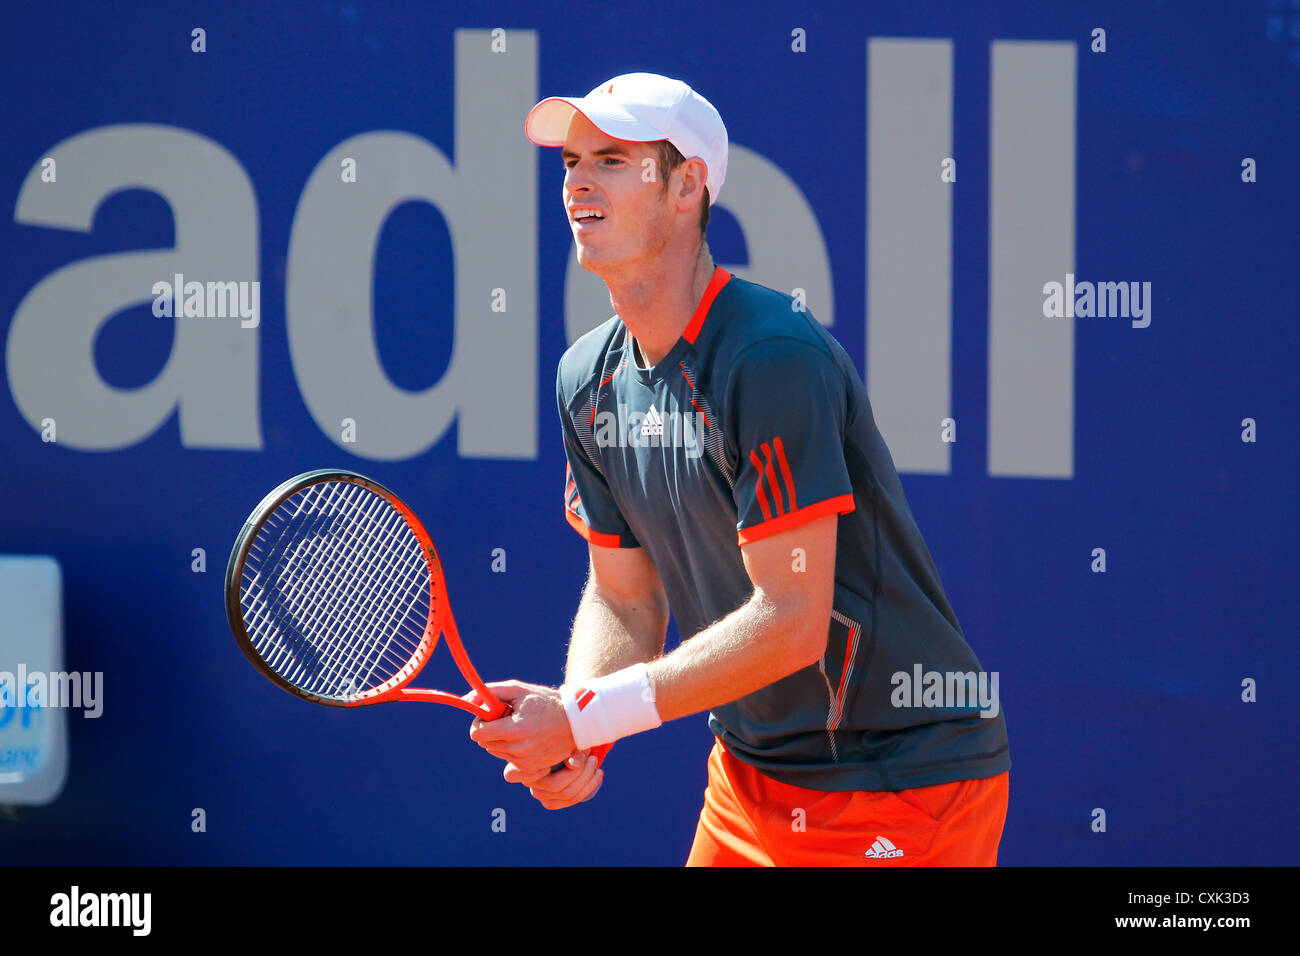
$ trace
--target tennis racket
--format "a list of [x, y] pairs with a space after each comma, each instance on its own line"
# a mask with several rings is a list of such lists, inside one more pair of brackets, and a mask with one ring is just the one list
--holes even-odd
[[[248, 518], [234, 544], [226, 573], [226, 608], [230, 625], [243, 654], [275, 685], [312, 703], [338, 707], [357, 707], [397, 701], [433, 702], [454, 706], [489, 721], [508, 715], [511, 709], [485, 686], [464, 649], [449, 603], [442, 565], [430, 536], [410, 509], [391, 490], [357, 473], [324, 468], [291, 478], [269, 493]], [[478, 703], [445, 691], [408, 686], [428, 661], [442, 635], [464, 678], [478, 695]], [[601, 760], [608, 748], [596, 748]]]

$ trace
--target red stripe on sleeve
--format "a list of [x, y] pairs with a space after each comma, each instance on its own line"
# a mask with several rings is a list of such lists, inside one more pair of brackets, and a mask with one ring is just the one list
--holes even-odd
[[791, 513], [798, 510], [795, 493], [795, 487], [792, 475], [784, 450], [781, 438], [777, 435], [773, 442], [774, 447], [789, 501]]
[[763, 467], [755, 452], [751, 449], [751, 462], [757, 471], [756, 496], [758, 502], [765, 521], [770, 521], [773, 517], [763, 490]]
[[775, 471], [773, 466], [770, 446], [764, 442], [761, 446], [766, 462], [765, 469], [769, 485], [771, 489], [776, 506], [777, 515], [783, 515], [785, 511], [779, 485], [777, 483]]

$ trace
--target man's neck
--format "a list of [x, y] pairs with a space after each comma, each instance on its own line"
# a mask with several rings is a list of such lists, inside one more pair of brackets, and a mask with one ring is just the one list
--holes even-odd
[[606, 279], [612, 307], [631, 333], [640, 349], [642, 360], [650, 366], [657, 364], [672, 349], [689, 323], [716, 270], [706, 244], [702, 248], [688, 276], [670, 267], [633, 277]]

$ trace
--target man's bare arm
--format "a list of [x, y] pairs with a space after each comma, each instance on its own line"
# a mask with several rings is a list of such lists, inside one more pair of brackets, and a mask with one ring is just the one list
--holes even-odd
[[[817, 661], [825, 650], [832, 608], [838, 515], [831, 514], [742, 547], [743, 560], [754, 587], [750, 600], [722, 619], [682, 643], [674, 652], [650, 663], [649, 672], [660, 717], [664, 722], [719, 706], [769, 685]], [[794, 547], [805, 551], [801, 563], [791, 560]]]
[[[658, 571], [643, 549], [611, 549], [590, 545], [590, 571], [573, 624], [566, 669], [566, 682], [573, 683], [610, 673], [661, 656], [664, 647], [669, 609]], [[604, 779], [595, 759], [582, 752], [569, 757], [564, 770], [555, 773], [523, 774], [511, 765], [505, 771], [506, 781], [528, 783], [530, 792], [546, 809], [561, 809], [592, 798]]]
[[[838, 515], [831, 514], [742, 546], [742, 556], [754, 588], [749, 602], [688, 640], [670, 654], [648, 661], [648, 672], [658, 719], [668, 720], [716, 707], [759, 689], [814, 663], [825, 651], [833, 598]], [[511, 719], [473, 725], [470, 736], [493, 754], [517, 766], [525, 776], [537, 777], [574, 750], [575, 741], [561, 692], [553, 688], [509, 682], [487, 685], [516, 708]], [[608, 632], [601, 644], [595, 631], [583, 631], [577, 652], [580, 666], [630, 667], [645, 653], [662, 648], [663, 622], [650, 607], [643, 609], [655, 622], [654, 640], [634, 624], [613, 639], [614, 651], [594, 651], [592, 647], [610, 647]], [[634, 619], [623, 596], [615, 599], [620, 610], [611, 616], [624, 623]], [[804, 550], [804, 560], [791, 560], [795, 547]]]
[[590, 573], [573, 624], [566, 665], [566, 683], [572, 683], [614, 672], [637, 663], [652, 661], [663, 654], [669, 611], [667, 599], [656, 567], [643, 548], [613, 549], [590, 545]]

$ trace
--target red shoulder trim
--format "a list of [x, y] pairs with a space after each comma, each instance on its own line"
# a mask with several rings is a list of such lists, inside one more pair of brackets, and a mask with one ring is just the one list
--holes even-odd
[[707, 315], [716, 296], [732, 277], [730, 273], [718, 265], [690, 322], [681, 336], [691, 344], [695, 343]]

